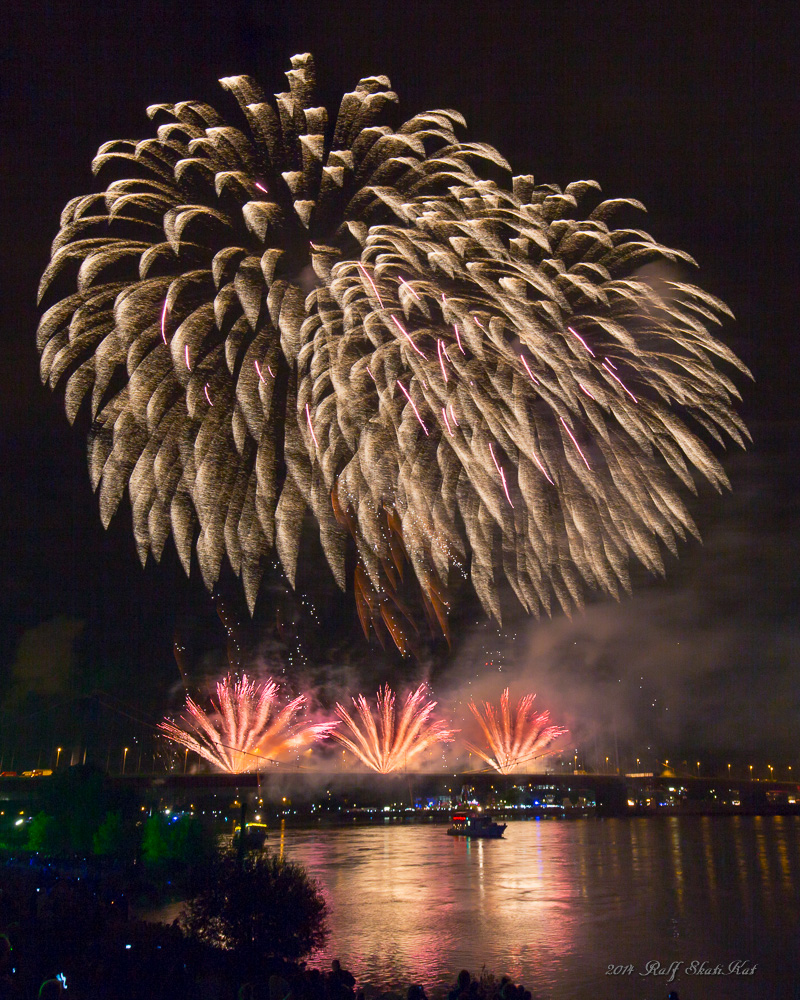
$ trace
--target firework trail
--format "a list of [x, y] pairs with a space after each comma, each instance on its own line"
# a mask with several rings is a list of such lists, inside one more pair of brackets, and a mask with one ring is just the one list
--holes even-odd
[[255, 770], [265, 762], [274, 762], [275, 758], [296, 752], [331, 734], [338, 723], [307, 724], [295, 722], [295, 716], [306, 706], [307, 700], [302, 694], [281, 707], [277, 704], [278, 686], [272, 679], [265, 682], [250, 681], [245, 673], [237, 680], [230, 674], [216, 684], [217, 702], [212, 701], [212, 712], [207, 712], [187, 695], [186, 712], [178, 724], [166, 719], [158, 727], [169, 739], [189, 749], [222, 770], [233, 773]]
[[599, 200], [596, 181], [537, 186], [530, 176], [514, 176], [497, 150], [456, 136], [464, 121], [456, 111], [426, 111], [393, 128], [386, 121], [398, 99], [385, 76], [367, 77], [344, 97], [332, 131], [326, 111], [314, 102], [314, 63], [308, 54], [292, 58], [288, 91], [270, 100], [248, 76], [221, 80], [240, 105], [242, 121], [232, 126], [207, 104], [189, 101], [150, 106], [156, 137], [104, 143], [92, 164], [108, 186], [67, 204], [39, 294], [51, 301], [37, 331], [43, 377], [52, 387], [64, 380], [70, 420], [88, 395], [91, 408], [90, 472], [106, 525], [128, 487], [138, 554], [159, 559], [170, 533], [188, 574], [194, 545], [207, 587], [215, 585], [224, 555], [241, 578], [252, 611], [271, 549], [294, 586], [304, 515], [312, 511], [332, 574], [344, 589], [346, 548], [354, 542], [358, 557], [352, 585], [363, 630], [387, 630], [402, 652], [412, 644], [415, 626], [399, 597], [400, 577], [416, 581], [429, 619], [447, 633], [448, 589], [467, 576], [487, 612], [500, 619], [503, 581], [531, 614], [580, 605], [586, 587], [616, 596], [628, 587], [632, 555], [652, 572], [663, 573], [663, 551], [697, 530], [681, 497], [700, 475], [721, 489], [728, 480], [699, 433], [722, 443], [722, 432], [742, 445], [747, 431], [731, 405], [739, 394], [721, 367], [747, 370], [709, 331], [729, 312], [723, 303], [685, 281], [648, 279], [642, 267], [694, 263], [640, 230], [611, 228], [615, 211], [644, 208], [632, 199]]
[[498, 772], [506, 774], [549, 753], [547, 747], [558, 737], [566, 734], [569, 730], [549, 724], [549, 712], [536, 713], [533, 706], [535, 694], [524, 695], [519, 701], [512, 716], [509, 706], [509, 689], [505, 688], [501, 696], [499, 714], [491, 703], [484, 701], [482, 709], [470, 702], [469, 707], [480, 725], [488, 744], [488, 750], [469, 743], [465, 745]]
[[331, 732], [331, 736], [352, 752], [367, 766], [381, 773], [387, 773], [404, 767], [423, 751], [438, 742], [451, 742], [454, 734], [443, 721], [431, 717], [438, 702], [428, 700], [426, 684], [422, 684], [414, 691], [407, 694], [398, 714], [395, 703], [395, 695], [387, 685], [377, 692], [377, 710], [375, 714], [363, 694], [352, 700], [359, 718], [355, 718], [340, 703], [336, 704], [336, 713], [352, 734], [352, 739], [339, 730]]

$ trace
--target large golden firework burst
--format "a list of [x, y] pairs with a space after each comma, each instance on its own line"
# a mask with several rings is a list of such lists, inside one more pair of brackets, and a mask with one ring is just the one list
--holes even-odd
[[691, 284], [642, 274], [642, 265], [691, 260], [638, 230], [610, 228], [610, 219], [629, 199], [598, 202], [596, 182], [582, 181], [562, 189], [514, 176], [496, 149], [457, 138], [462, 116], [450, 110], [421, 113], [395, 128], [386, 123], [397, 100], [386, 77], [368, 77], [344, 97], [333, 130], [315, 101], [312, 57], [294, 56], [287, 91], [270, 100], [247, 76], [222, 79], [244, 114], [240, 128], [228, 124], [208, 105], [189, 101], [147, 109], [158, 125], [156, 138], [105, 143], [93, 164], [108, 186], [67, 204], [40, 294], [63, 295], [42, 317], [38, 336], [43, 378], [53, 386], [65, 379], [67, 414], [74, 419], [85, 396], [91, 396], [90, 469], [106, 525], [128, 486], [139, 555], [159, 557], [171, 532], [187, 573], [194, 544], [207, 587], [213, 587], [226, 554], [253, 608], [267, 557], [273, 548], [294, 585], [304, 515], [312, 511], [331, 572], [344, 588], [347, 534], [357, 547], [354, 594], [365, 632], [383, 622], [402, 651], [414, 630], [396, 591], [409, 563], [431, 618], [446, 631], [448, 585], [456, 573], [469, 578], [486, 611], [501, 617], [500, 584], [505, 579], [528, 612], [580, 604], [585, 585], [614, 595], [627, 586], [631, 553], [653, 572], [662, 572], [662, 550], [696, 529], [679, 493], [699, 473], [721, 488], [725, 473], [695, 431], [742, 442], [746, 430], [730, 405], [737, 392], [717, 362], [746, 369], [709, 331], [727, 307]]

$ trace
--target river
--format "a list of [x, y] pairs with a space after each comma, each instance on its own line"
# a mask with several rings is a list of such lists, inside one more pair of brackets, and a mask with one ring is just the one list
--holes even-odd
[[274, 830], [268, 848], [304, 865], [322, 887], [330, 909], [330, 938], [325, 950], [309, 963], [325, 968], [335, 956], [373, 993], [421, 982], [432, 996], [441, 996], [460, 969], [507, 974], [530, 989], [534, 998], [664, 1000], [672, 988], [685, 1000], [789, 1000], [800, 995], [800, 818], [735, 816], [527, 821], [510, 822], [503, 841], [466, 840], [446, 836], [443, 826], [403, 825], [316, 830]]

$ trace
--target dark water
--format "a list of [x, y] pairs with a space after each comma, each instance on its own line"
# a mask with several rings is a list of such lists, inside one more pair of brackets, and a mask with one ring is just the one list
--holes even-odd
[[[331, 912], [331, 938], [324, 954], [311, 963], [321, 965], [338, 956], [360, 981], [380, 990], [394, 990], [418, 980], [434, 995], [441, 995], [460, 968], [506, 973], [540, 997], [658, 1000], [677, 988], [682, 1000], [793, 1000], [800, 997], [800, 817], [661, 817], [644, 819], [510, 822], [503, 841], [466, 841], [446, 836], [443, 826], [393, 826], [334, 830], [274, 832], [268, 847], [306, 866], [323, 887]], [[688, 974], [691, 963], [723, 968], [727, 975]], [[674, 962], [683, 963], [672, 983], [664, 973]], [[608, 968], [633, 965], [633, 972], [607, 976]], [[660, 963], [661, 974], [644, 975], [649, 963]], [[742, 962], [739, 975], [729, 969], [734, 962]]]

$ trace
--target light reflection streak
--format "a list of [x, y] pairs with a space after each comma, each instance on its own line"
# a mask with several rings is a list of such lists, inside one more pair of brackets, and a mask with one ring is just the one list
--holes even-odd
[[774, 924], [776, 917], [773, 884], [768, 848], [768, 844], [763, 827], [763, 820], [761, 816], [754, 817], [756, 842], [756, 854], [761, 877], [761, 889], [767, 904], [765, 908], [769, 921]]
[[703, 845], [703, 850], [705, 862], [704, 870], [708, 886], [708, 894], [714, 911], [718, 912], [717, 887], [717, 882], [712, 840], [710, 827], [711, 821], [709, 817], [705, 816], [701, 818], [701, 833]]
[[681, 851], [680, 822], [679, 817], [669, 817], [670, 858], [672, 863], [672, 869], [675, 888], [675, 896], [678, 912], [682, 918], [684, 915], [684, 892], [685, 886], [683, 861]]

